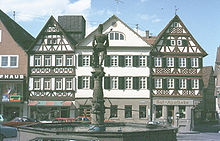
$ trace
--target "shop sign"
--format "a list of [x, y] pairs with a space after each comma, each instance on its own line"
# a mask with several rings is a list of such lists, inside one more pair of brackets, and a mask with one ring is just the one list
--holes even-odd
[[24, 79], [24, 75], [13, 75], [15, 74], [10, 75], [0, 74], [0, 79]]
[[193, 100], [153, 100], [153, 104], [158, 105], [193, 105]]

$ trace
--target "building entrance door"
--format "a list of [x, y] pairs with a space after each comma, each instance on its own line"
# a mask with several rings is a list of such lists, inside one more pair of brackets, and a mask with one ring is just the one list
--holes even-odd
[[167, 117], [168, 123], [172, 124], [173, 126], [174, 124], [174, 106], [167, 106]]

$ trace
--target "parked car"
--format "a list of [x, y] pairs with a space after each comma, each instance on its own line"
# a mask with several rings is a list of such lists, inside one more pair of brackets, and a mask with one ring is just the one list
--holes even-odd
[[16, 127], [18, 126], [30, 124], [36, 123], [39, 121], [30, 118], [24, 117], [17, 117], [12, 120], [7, 122], [5, 122], [1, 125], [7, 126]]
[[17, 129], [13, 127], [11, 127], [0, 125], [0, 141], [3, 141], [4, 138], [10, 138], [18, 136], [17, 135]]

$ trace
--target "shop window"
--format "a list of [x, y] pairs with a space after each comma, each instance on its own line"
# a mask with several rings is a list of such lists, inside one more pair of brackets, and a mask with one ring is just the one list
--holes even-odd
[[118, 117], [118, 113], [116, 112], [118, 112], [117, 107], [119, 106], [115, 105], [111, 105], [110, 110], [110, 115], [111, 119], [113, 116], [113, 118]]
[[162, 117], [162, 105], [156, 105], [156, 118], [158, 118]]
[[132, 105], [125, 105], [125, 118], [132, 118]]
[[0, 91], [2, 95], [2, 102], [20, 102], [22, 100], [22, 96], [23, 90], [22, 83], [6, 82], [2, 83], [0, 83]]
[[139, 105], [139, 118], [146, 118], [146, 105]]
[[185, 118], [186, 112], [185, 114], [186, 106], [179, 106], [179, 111], [180, 117], [178, 118]]

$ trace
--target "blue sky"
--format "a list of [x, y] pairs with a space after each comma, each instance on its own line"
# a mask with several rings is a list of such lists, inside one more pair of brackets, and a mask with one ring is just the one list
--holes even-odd
[[83, 15], [87, 22], [87, 34], [96, 28], [99, 23], [102, 23], [114, 14], [118, 16], [118, 17], [132, 28], [135, 29], [137, 23], [139, 26], [138, 34], [144, 35], [144, 30], [150, 30], [150, 33], [155, 36], [160, 32], [175, 15], [175, 4], [178, 9], [177, 13], [193, 36], [201, 46], [209, 55], [204, 58], [204, 65], [214, 65], [215, 61], [217, 48], [220, 44], [220, 33], [219, 35], [220, 27], [220, 0], [119, 0], [118, 9], [117, 13], [117, 7], [116, 0], [43, 0], [0, 0], [0, 8], [10, 16], [13, 18], [13, 11], [17, 12], [15, 18], [18, 23], [35, 37], [36, 37], [48, 19], [52, 14], [56, 19], [58, 15]]

